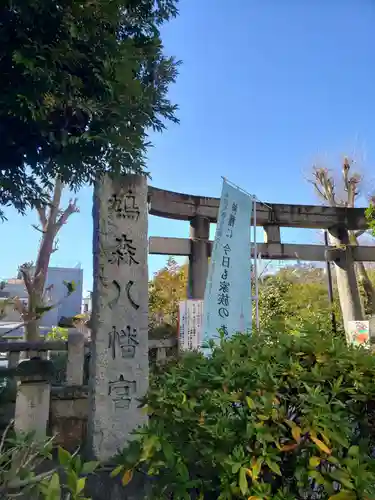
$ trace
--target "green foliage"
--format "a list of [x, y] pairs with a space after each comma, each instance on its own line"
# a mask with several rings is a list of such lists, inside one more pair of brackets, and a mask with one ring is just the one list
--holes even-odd
[[69, 282], [65, 280], [64, 279], [63, 283], [67, 290], [67, 296], [70, 296], [75, 290], [76, 292], [76, 283], [73, 281]]
[[59, 320], [58, 326], [64, 328], [73, 328], [78, 324], [85, 324], [89, 321], [90, 317], [89, 314], [77, 314], [77, 315], [70, 317], [68, 317], [62, 316]]
[[46, 500], [60, 500], [62, 492], [67, 500], [90, 500], [89, 498], [85, 497], [84, 492], [86, 484], [86, 477], [90, 474], [94, 473], [99, 466], [99, 462], [93, 461], [84, 463], [79, 454], [72, 455], [67, 451], [60, 447], [58, 449], [58, 459], [60, 467], [64, 472], [66, 483], [61, 486], [59, 475], [56, 473], [52, 476], [50, 480], [40, 485], [40, 489]]
[[175, 113], [176, 107], [167, 98], [168, 87], [176, 78], [178, 63], [172, 58], [165, 56], [159, 30], [162, 25], [177, 14], [177, 0], [89, 0], [56, 2], [52, 0], [3, 0], [0, 9], [0, 137], [0, 168], [2, 172], [0, 187], [0, 205], [12, 204], [23, 212], [28, 205], [37, 205], [47, 200], [46, 189], [58, 174], [63, 183], [75, 188], [86, 182], [92, 182], [101, 172], [143, 172], [145, 168], [145, 152], [149, 145], [148, 130], [163, 131], [166, 119], [176, 122]]
[[[38, 473], [38, 468], [44, 463], [52, 460], [53, 439], [36, 440], [33, 433], [19, 433], [15, 434], [10, 425], [6, 430], [0, 444], [0, 497], [5, 499], [18, 497], [22, 494], [24, 498], [37, 498], [43, 500], [59, 500], [63, 498], [67, 500], [91, 500], [84, 496], [84, 491], [87, 475], [94, 473], [99, 466], [99, 462], [88, 462], [84, 463], [78, 453], [72, 455], [62, 448], [58, 448], [58, 467], [48, 467], [47, 472]], [[62, 483], [60, 476], [65, 479]]]
[[[329, 303], [326, 278], [323, 269], [310, 265], [294, 265], [283, 268], [273, 275], [265, 276], [259, 284], [259, 304], [260, 326], [262, 330], [268, 329], [277, 324], [282, 330], [286, 327], [297, 330], [309, 324], [314, 324], [321, 332], [328, 332], [332, 330], [332, 311], [336, 318], [338, 336], [344, 335], [340, 306], [334, 278], [334, 301], [333, 308]], [[156, 338], [167, 336], [169, 332], [176, 332], [178, 316], [178, 303], [187, 298], [188, 264], [178, 265], [173, 258], [169, 258], [166, 266], [156, 273], [149, 284], [149, 314], [150, 334]]]
[[52, 327], [51, 331], [46, 335], [46, 340], [50, 341], [56, 340], [63, 341], [67, 341], [68, 339], [68, 330], [67, 328], [57, 327]]
[[340, 307], [336, 287], [334, 287], [334, 302], [333, 306], [329, 303], [326, 278], [322, 269], [312, 266], [294, 265], [280, 270], [277, 274], [266, 277], [259, 288], [259, 312], [261, 329], [268, 329], [277, 323], [282, 330], [286, 327], [293, 330], [303, 329], [305, 325], [314, 324], [316, 329], [325, 334], [332, 331], [332, 311], [335, 315], [337, 335], [345, 337], [344, 332]]
[[362, 348], [348, 347], [344, 340], [311, 329], [291, 335], [287, 332], [257, 333], [252, 336], [238, 335], [216, 347], [209, 358], [197, 353], [185, 353], [179, 360], [169, 363], [153, 375], [148, 395], [144, 402], [150, 417], [149, 426], [139, 430], [135, 441], [117, 459], [118, 466], [112, 475], [121, 475], [125, 485], [131, 478], [134, 470], [141, 469], [153, 478], [151, 499], [163, 500], [167, 498], [212, 500], [249, 499], [256, 500], [375, 499], [375, 460], [373, 456], [375, 440], [374, 428], [375, 424], [375, 356]]
[[371, 233], [375, 238], [375, 205], [372, 200], [368, 208], [366, 208], [365, 213], [366, 218]]
[[18, 493], [22, 492], [27, 498], [32, 494], [39, 491], [39, 485], [44, 481], [48, 482], [54, 471], [38, 475], [37, 468], [47, 459], [52, 459], [52, 440], [37, 441], [32, 433], [25, 434], [19, 433], [16, 435], [9, 425], [5, 431], [2, 438], [0, 446], [0, 498], [12, 498]]
[[149, 326], [151, 331], [163, 329], [169, 332], [173, 328], [176, 333], [178, 318], [178, 312], [179, 302], [186, 299], [187, 289], [187, 265], [178, 265], [176, 261], [170, 257], [167, 262], [166, 266], [156, 273], [153, 278], [149, 283]]
[[262, 329], [268, 329], [274, 322], [283, 322], [290, 312], [290, 308], [287, 295], [291, 288], [292, 284], [288, 280], [283, 280], [277, 276], [269, 276], [259, 288], [259, 316], [260, 324]]

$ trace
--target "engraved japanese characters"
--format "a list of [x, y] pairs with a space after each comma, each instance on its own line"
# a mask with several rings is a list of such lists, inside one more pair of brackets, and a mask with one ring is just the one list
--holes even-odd
[[93, 374], [91, 382], [91, 411], [90, 420], [93, 454], [104, 461], [116, 453], [119, 447], [124, 446], [134, 428], [146, 421], [146, 417], [139, 407], [139, 399], [144, 396], [148, 386], [148, 281], [147, 258], [147, 182], [143, 176], [128, 175], [115, 180], [107, 177], [97, 184], [94, 195], [94, 292], [97, 298], [93, 304], [93, 341], [94, 345], [92, 362]]

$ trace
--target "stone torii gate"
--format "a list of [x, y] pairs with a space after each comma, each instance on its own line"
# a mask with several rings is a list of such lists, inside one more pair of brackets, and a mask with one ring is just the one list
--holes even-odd
[[[332, 207], [326, 206], [257, 203], [256, 224], [264, 227], [265, 239], [264, 243], [258, 245], [258, 251], [262, 259], [314, 261], [331, 261], [335, 263], [337, 277], [342, 293], [340, 298], [344, 314], [344, 322], [351, 320], [361, 320], [361, 308], [353, 263], [355, 261], [375, 261], [375, 248], [366, 246], [356, 247], [349, 244], [346, 230], [360, 230], [368, 228], [363, 208]], [[149, 214], [174, 219], [190, 222], [190, 238], [150, 237], [149, 242], [149, 254], [189, 256], [189, 298], [203, 299], [208, 269], [208, 259], [211, 254], [213, 242], [209, 240], [210, 223], [216, 223], [220, 199], [190, 195], [149, 187], [148, 192]], [[280, 227], [324, 229], [328, 230], [332, 246], [308, 244], [290, 244], [281, 242]]]

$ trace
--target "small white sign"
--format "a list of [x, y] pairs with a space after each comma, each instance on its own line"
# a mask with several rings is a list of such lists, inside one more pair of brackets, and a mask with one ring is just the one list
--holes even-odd
[[185, 345], [185, 338], [187, 338], [187, 334], [186, 313], [186, 301], [183, 301], [179, 303], [179, 314], [178, 325], [179, 339], [179, 343], [180, 347]]
[[203, 300], [190, 299], [179, 303], [179, 343], [180, 349], [187, 350], [192, 350], [199, 349], [201, 342], [201, 335], [203, 311]]
[[348, 331], [350, 342], [356, 345], [365, 345], [363, 346], [369, 345], [370, 337], [370, 332], [369, 321], [348, 321]]

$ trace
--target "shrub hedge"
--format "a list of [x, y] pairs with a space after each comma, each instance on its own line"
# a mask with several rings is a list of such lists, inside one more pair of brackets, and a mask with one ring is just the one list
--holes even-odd
[[139, 430], [132, 445], [117, 457], [118, 467], [114, 474], [122, 473], [124, 485], [130, 480], [135, 469], [145, 471], [153, 478], [151, 499], [183, 499], [225, 500], [233, 499], [264, 500], [327, 499], [334, 500], [375, 499], [375, 461], [373, 457], [375, 433], [375, 357], [363, 348], [349, 347], [340, 339], [310, 330], [291, 335], [287, 332], [239, 334], [215, 347], [210, 358], [198, 353], [187, 353], [165, 365], [152, 375], [149, 393], [143, 403], [150, 416], [149, 426]]

